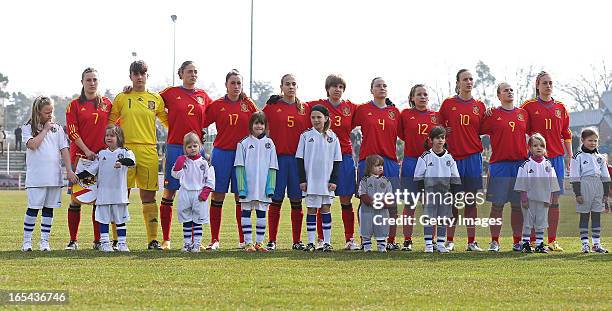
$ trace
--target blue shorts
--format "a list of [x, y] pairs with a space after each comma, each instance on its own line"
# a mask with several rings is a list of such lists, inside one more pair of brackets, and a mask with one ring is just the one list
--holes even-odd
[[286, 189], [289, 199], [296, 200], [302, 198], [302, 192], [299, 186], [299, 179], [297, 165], [297, 161], [294, 155], [277, 155], [279, 168], [277, 172], [275, 191], [272, 199], [275, 201], [282, 201], [284, 198]]
[[406, 189], [410, 192], [418, 192], [418, 182], [414, 182], [414, 173], [418, 162], [418, 158], [409, 157], [405, 157], [402, 163], [401, 170], [402, 189]]
[[342, 157], [342, 162], [340, 163], [339, 170], [337, 186], [335, 193], [338, 196], [351, 196], [355, 193], [356, 187], [356, 182], [355, 163], [351, 154], [343, 154]]
[[[384, 172], [383, 175], [389, 179], [391, 183], [394, 190], [399, 189], [400, 185], [400, 165], [395, 161], [385, 157], [383, 157], [384, 161], [383, 168]], [[359, 181], [363, 178], [365, 170], [366, 162], [365, 160], [360, 160], [358, 166]]]
[[212, 149], [211, 163], [215, 170], [215, 188], [214, 192], [221, 193], [227, 193], [230, 185], [230, 179], [231, 181], [231, 193], [237, 193], [237, 184], [236, 173], [234, 165], [236, 150], [224, 150], [216, 147]]
[[[164, 173], [165, 171], [164, 180], [164, 189], [173, 190], [178, 190], [180, 187], [180, 183], [178, 179], [172, 177], [171, 172], [176, 160], [179, 156], [184, 154], [183, 146], [178, 144], [166, 144], [166, 151], [164, 165]], [[200, 153], [204, 158], [205, 154], [203, 148]]]
[[564, 156], [562, 155], [556, 157], [547, 159], [551, 162], [551, 163], [556, 173], [559, 185], [560, 191], [555, 193], [560, 195], [564, 193], [564, 178], [565, 174], [564, 169], [565, 171]]
[[475, 153], [465, 158], [460, 160], [456, 160], [457, 167], [459, 175], [460, 175], [462, 184], [457, 186], [457, 191], [475, 192], [478, 190], [483, 188], [482, 175], [483, 170], [482, 163], [482, 157], [481, 153]]
[[509, 202], [513, 205], [517, 205], [520, 204], [520, 196], [518, 192], [514, 191], [514, 188], [519, 167], [526, 161], [524, 160], [519, 160], [517, 161], [502, 161], [490, 164], [490, 168], [486, 196], [488, 201], [498, 205], [502, 205]]

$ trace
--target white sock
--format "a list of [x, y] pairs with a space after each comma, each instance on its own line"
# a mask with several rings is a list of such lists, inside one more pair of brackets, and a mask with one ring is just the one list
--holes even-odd
[[192, 236], [193, 226], [193, 222], [186, 222], [184, 223], [183, 224], [183, 228], [184, 244], [191, 244], [192, 242]]
[[244, 236], [244, 240], [246, 244], [252, 244], [252, 231], [251, 214], [251, 210], [249, 209], [242, 209], [241, 223], [243, 236]]
[[266, 217], [266, 212], [262, 210], [256, 210], [256, 216], [257, 214], [256, 223], [256, 242], [260, 244], [263, 243], [265, 237], [266, 225], [266, 220], [265, 215]]
[[324, 213], [321, 214], [322, 220], [322, 227], [323, 231], [324, 243], [331, 244], [331, 232], [332, 218], [331, 213], [327, 213], [323, 214]]
[[35, 227], [38, 211], [39, 210], [32, 209], [28, 209], [26, 212], [24, 220], [24, 242], [27, 241], [31, 242], [32, 238], [32, 234]]
[[316, 214], [307, 214], [306, 221], [306, 225], [308, 237], [308, 242], [313, 244], [315, 243], [316, 233]]
[[195, 245], [199, 245], [201, 244], [202, 236], [202, 224], [200, 224], [194, 223], [193, 228], [193, 237], [194, 243]]
[[[48, 241], [50, 236], [51, 229], [53, 221], [53, 216], [52, 209], [50, 213], [44, 209], [43, 210], [41, 222], [41, 240], [45, 240]], [[46, 209], [49, 210], [51, 209]]]

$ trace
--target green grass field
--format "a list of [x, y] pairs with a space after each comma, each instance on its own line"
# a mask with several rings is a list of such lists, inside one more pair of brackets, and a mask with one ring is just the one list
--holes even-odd
[[[415, 227], [415, 252], [368, 253], [342, 251], [343, 229], [337, 202], [333, 208], [334, 216], [333, 239], [336, 250], [332, 253], [305, 253], [290, 250], [290, 236], [289, 207], [283, 209], [279, 236], [279, 251], [267, 254], [248, 254], [235, 248], [237, 244], [233, 203], [227, 200], [221, 232], [222, 251], [212, 253], [186, 254], [178, 252], [182, 239], [182, 229], [174, 218], [172, 233], [174, 250], [167, 252], [147, 251], [140, 204], [132, 204], [130, 208], [132, 220], [128, 225], [128, 244], [133, 252], [108, 254], [90, 250], [92, 235], [89, 208], [84, 206], [79, 234], [81, 250], [72, 252], [62, 250], [69, 238], [66, 218], [68, 197], [64, 197], [64, 208], [56, 210], [51, 240], [53, 251], [49, 253], [38, 252], [40, 215], [34, 234], [35, 252], [20, 253], [26, 197], [23, 191], [2, 191], [0, 195], [0, 290], [68, 290], [70, 303], [59, 307], [65, 309], [259, 309], [505, 309], [612, 310], [612, 255], [581, 254], [577, 230], [577, 217], [570, 197], [563, 197], [559, 239], [566, 252], [551, 254], [521, 254], [512, 252], [509, 222], [502, 228], [502, 253], [465, 253], [465, 227], [457, 228], [457, 252], [445, 255], [423, 253], [422, 226]], [[602, 216], [603, 240], [612, 248], [612, 214]], [[489, 241], [489, 228], [480, 228], [477, 236], [482, 247], [486, 247]], [[51, 306], [0, 306], [0, 308], [39, 309]], [[211, 237], [207, 225], [204, 230], [204, 241]], [[489, 208], [483, 208], [479, 216], [488, 216]], [[509, 220], [507, 209], [504, 217]]]

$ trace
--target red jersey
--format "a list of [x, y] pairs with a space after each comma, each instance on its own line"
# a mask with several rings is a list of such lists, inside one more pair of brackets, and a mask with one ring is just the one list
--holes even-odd
[[102, 104], [95, 108], [95, 100], [90, 100], [81, 104], [78, 98], [71, 101], [66, 110], [66, 119], [68, 135], [71, 141], [70, 146], [70, 152], [73, 163], [76, 157], [85, 157], [84, 152], [76, 145], [75, 140], [81, 138], [83, 142], [92, 152], [97, 153], [106, 147], [104, 140], [106, 127], [108, 122], [109, 116], [112, 107], [112, 103], [107, 97], [102, 97]]
[[528, 112], [529, 116], [530, 122], [527, 132], [530, 135], [536, 132], [541, 134], [546, 140], [547, 157], [552, 158], [565, 154], [563, 145], [563, 141], [571, 142], [571, 131], [569, 128], [569, 114], [562, 103], [553, 99], [547, 102], [543, 101], [539, 98], [535, 98], [525, 102], [521, 107]]
[[527, 147], [525, 143], [526, 139], [527, 130], [529, 122], [529, 116], [527, 112], [520, 108], [515, 108], [511, 110], [507, 110], [501, 107], [492, 110], [492, 115], [485, 118], [482, 124], [481, 132], [490, 136], [492, 150], [492, 154], [490, 159], [490, 163], [494, 163], [500, 161], [514, 161], [527, 159]]
[[410, 157], [417, 158], [425, 152], [424, 143], [428, 138], [429, 132], [432, 128], [439, 124], [439, 116], [438, 112], [428, 110], [420, 111], [415, 108], [408, 109], [404, 109], [400, 115], [400, 123], [401, 121], [403, 131], [398, 136], [405, 142], [404, 147], [404, 157]]
[[278, 155], [295, 155], [301, 133], [311, 127], [310, 116], [310, 110], [308, 105], [304, 103], [302, 111], [299, 111], [296, 104], [289, 104], [281, 100], [273, 104], [267, 104], [263, 109], [269, 124], [269, 135], [275, 144]]
[[309, 107], [313, 107], [318, 104], [325, 106], [329, 110], [330, 116], [330, 129], [335, 133], [339, 140], [341, 148], [341, 153], [345, 155], [352, 155], [352, 144], [350, 138], [350, 134], [353, 128], [353, 119], [357, 105], [344, 99], [339, 105], [334, 107], [328, 99], [319, 99], [321, 100], [310, 102], [308, 103]]
[[399, 110], [393, 105], [389, 105], [383, 108], [379, 108], [371, 101], [357, 107], [353, 121], [353, 126], [361, 126], [362, 136], [362, 143], [360, 151], [360, 161], [365, 159], [369, 155], [375, 154], [397, 161], [396, 145], [398, 134], [402, 132], [401, 127]]
[[188, 132], [195, 132], [201, 138], [204, 119], [205, 106], [213, 102], [204, 90], [198, 89], [190, 90], [183, 87], [168, 87], [159, 94], [163, 99], [168, 112], [168, 120], [169, 126], [167, 143], [172, 144], [177, 144], [182, 145], [184, 137]]
[[446, 143], [447, 141], [449, 151], [455, 160], [460, 160], [465, 158], [472, 154], [482, 152], [482, 143], [480, 137], [480, 129], [481, 123], [484, 118], [485, 106], [482, 102], [474, 99], [464, 100], [456, 96], [444, 100], [439, 110], [440, 120], [440, 124], [446, 127], [450, 127], [451, 131], [447, 136]]
[[214, 141], [214, 147], [226, 150], [236, 150], [238, 142], [249, 135], [250, 130], [248, 125], [251, 115], [258, 110], [254, 103], [248, 98], [243, 99], [235, 102], [230, 100], [227, 96], [225, 96], [216, 100], [206, 107], [204, 127], [208, 127], [211, 123], [216, 123], [217, 135]]

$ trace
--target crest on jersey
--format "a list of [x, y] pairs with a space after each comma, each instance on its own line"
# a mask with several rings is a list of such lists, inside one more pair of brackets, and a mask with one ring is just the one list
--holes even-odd
[[265, 144], [265, 148], [268, 149], [272, 148], [271, 147], [271, 142], [270, 144], [269, 142]]
[[305, 109], [297, 109], [298, 115], [305, 115]]
[[451, 162], [449, 159], [446, 163], [446, 164], [449, 168], [451, 166]]
[[333, 138], [331, 137], [327, 137], [327, 141], [328, 143], [332, 143], [333, 142]]
[[395, 111], [390, 111], [389, 110], [388, 115], [391, 120], [395, 120]]
[[249, 111], [248, 108], [247, 104], [243, 102], [240, 105], [242, 113], [243, 112], [247, 112]]
[[350, 116], [350, 108], [348, 106], [344, 106], [342, 109], [342, 114], [345, 116]]
[[198, 96], [196, 98], [197, 102], [201, 105], [204, 104], [204, 101], [202, 97]]
[[603, 160], [601, 159], [603, 158], [597, 158], [597, 163], [600, 164], [601, 164]]
[[122, 154], [118, 154], [117, 157], [119, 159], [123, 159], [124, 157], [124, 155]]
[[550, 166], [546, 166], [545, 169], [546, 172], [549, 173], [550, 173], [551, 169]]
[[148, 101], [148, 109], [153, 110], [155, 110], [155, 102], [153, 101]]
[[437, 123], [438, 119], [437, 121], [437, 117], [436, 115], [432, 115], [431, 114], [430, 119], [432, 123]]
[[558, 108], [556, 108], [555, 111], [555, 115], [557, 118], [561, 118], [561, 110]]
[[384, 182], [381, 182], [380, 187], [382, 189], [384, 189], [386, 185]]
[[521, 113], [520, 112], [517, 116], [518, 120], [520, 121], [524, 121], [524, 115]]
[[55, 127], [51, 127], [50, 131], [51, 129], [51, 133], [52, 131], [53, 133], [57, 132], [57, 128]]
[[473, 106], [472, 112], [476, 115], [478, 115], [480, 111], [479, 107], [477, 106]]

